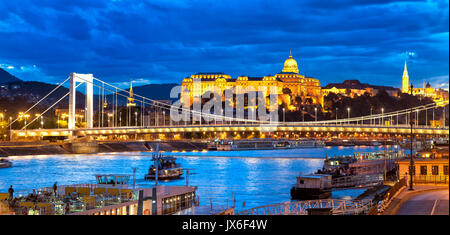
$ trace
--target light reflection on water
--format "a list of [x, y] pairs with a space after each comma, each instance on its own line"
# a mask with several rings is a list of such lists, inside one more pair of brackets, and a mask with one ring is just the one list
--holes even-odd
[[[325, 154], [329, 156], [340, 155], [349, 155], [355, 152], [382, 151], [382, 147], [329, 147], [318, 149], [303, 149], [221, 152], [213, 151], [206, 152], [166, 153], [177, 157], [180, 164], [185, 168], [190, 168], [194, 174], [189, 176], [189, 184], [198, 186], [197, 194], [200, 198], [200, 204], [209, 206], [210, 198], [216, 203], [225, 205], [228, 198], [231, 202], [232, 194], [237, 199], [235, 209], [239, 210], [259, 206], [283, 202], [290, 200], [290, 189], [295, 182], [295, 178], [300, 172], [304, 174], [311, 173], [322, 167]], [[137, 167], [136, 178], [136, 184], [145, 187], [153, 186], [154, 181], [144, 181], [143, 177], [151, 163], [151, 153], [145, 152], [143, 153], [122, 153], [90, 155], [64, 155], [24, 156], [10, 157], [13, 162], [13, 168], [0, 169], [0, 192], [6, 192], [11, 184], [16, 191], [27, 189], [51, 186], [56, 180], [58, 184], [95, 183], [94, 174], [132, 174], [133, 167]], [[359, 189], [333, 192], [333, 198], [355, 197], [365, 190]], [[186, 178], [165, 182], [159, 182], [164, 185], [185, 185]], [[245, 200], [245, 208], [241, 207]]]

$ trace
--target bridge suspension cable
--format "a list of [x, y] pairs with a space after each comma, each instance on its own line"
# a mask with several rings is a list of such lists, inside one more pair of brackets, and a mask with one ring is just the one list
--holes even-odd
[[[29, 111], [35, 107], [41, 102], [45, 99], [60, 87], [71, 78], [69, 77], [68, 77], [61, 83], [52, 90], [33, 105], [27, 110], [22, 114], [27, 114]], [[7, 128], [18, 120], [21, 117], [17, 117], [14, 121], [11, 122], [6, 126]], [[39, 115], [42, 116], [42, 115], [43, 114]]]
[[[70, 94], [70, 91], [69, 91], [56, 102], [49, 107], [47, 109], [34, 119], [28, 123], [23, 127], [20, 129], [23, 130], [27, 128], [27, 127], [43, 115], [48, 111], [51, 109], [66, 97]], [[76, 87], [76, 88], [81, 85], [82, 84], [78, 84]]]

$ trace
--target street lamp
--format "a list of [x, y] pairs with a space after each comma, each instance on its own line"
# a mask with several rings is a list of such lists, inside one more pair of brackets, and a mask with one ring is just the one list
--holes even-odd
[[442, 124], [443, 128], [445, 128], [445, 122], [446, 116], [445, 109], [445, 105], [443, 108], [443, 117], [442, 121], [443, 119]]
[[[163, 126], [165, 126], [165, 111], [163, 111]], [[201, 123], [201, 116], [200, 118], [200, 125]]]
[[283, 122], [285, 122], [285, 108], [283, 108]]
[[[413, 172], [414, 168], [413, 153], [413, 119], [412, 121], [413, 114], [413, 110], [411, 106], [410, 111], [410, 149], [410, 163], [409, 167], [410, 181], [410, 186], [409, 190], [413, 190]], [[411, 82], [410, 88], [411, 86], [410, 90], [411, 96], [412, 94], [413, 86]]]
[[432, 118], [433, 122], [433, 126], [432, 127], [436, 126], [435, 125], [435, 119], [434, 121], [435, 115], [435, 107], [433, 107], [433, 117]]
[[347, 108], [348, 114], [348, 125], [350, 121], [350, 107]]
[[317, 107], [315, 107], [315, 120], [317, 123]]
[[10, 135], [10, 139], [9, 140], [11, 141], [12, 130], [11, 132], [12, 128], [12, 118], [10, 115], [9, 120], [10, 134], [9, 132]]
[[336, 120], [336, 124], [337, 126], [338, 114], [338, 109], [336, 106], [336, 113], [335, 111]]
[[135, 126], [138, 126], [137, 121], [137, 111], [135, 111]]
[[416, 121], [415, 122], [417, 127], [419, 124], [419, 114], [418, 116], [419, 112], [419, 109], [416, 109]]
[[384, 115], [383, 117], [384, 112], [384, 108], [381, 108], [382, 114], [381, 121], [381, 125], [384, 125]]
[[304, 107], [302, 107], [302, 120], [304, 123]]
[[370, 107], [370, 125], [374, 124], [373, 123], [372, 120], [373, 122], [372, 111], [372, 107]]
[[27, 114], [24, 114], [23, 116], [25, 120], [24, 125], [25, 123], [24, 127], [26, 131], [27, 123], [27, 118], [31, 115]]
[[112, 127], [111, 124], [111, 122], [113, 118], [114, 114], [113, 113], [109, 113], [107, 114], [108, 120], [108, 127]]

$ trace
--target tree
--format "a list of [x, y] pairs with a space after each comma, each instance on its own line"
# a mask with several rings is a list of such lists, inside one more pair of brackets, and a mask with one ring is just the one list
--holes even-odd
[[291, 95], [292, 93], [292, 91], [288, 88], [286, 87], [282, 89], [282, 93], [285, 94]]

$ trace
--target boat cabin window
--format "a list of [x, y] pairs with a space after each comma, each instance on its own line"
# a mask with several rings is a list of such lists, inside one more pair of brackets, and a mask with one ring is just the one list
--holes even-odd
[[97, 184], [127, 184], [129, 179], [129, 176], [111, 175], [98, 175], [96, 176]]

